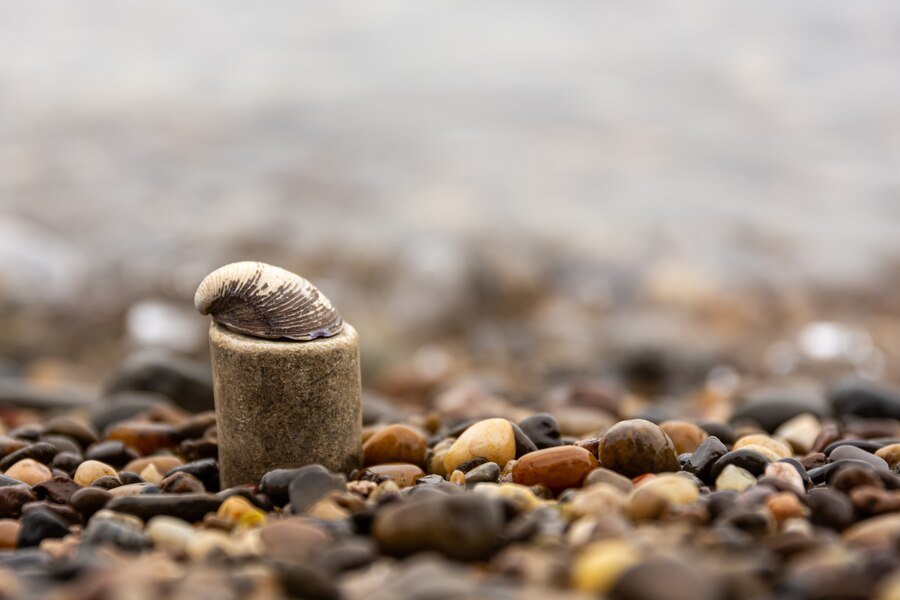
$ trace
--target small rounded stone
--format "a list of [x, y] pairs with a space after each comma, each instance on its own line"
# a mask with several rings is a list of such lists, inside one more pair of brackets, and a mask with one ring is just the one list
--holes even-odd
[[883, 447], [876, 451], [875, 455], [886, 461], [889, 467], [892, 471], [896, 469], [897, 465], [900, 464], [900, 443], [894, 443]]
[[708, 436], [707, 432], [695, 424], [684, 421], [679, 421], [673, 420], [662, 423], [660, 427], [670, 438], [675, 446], [677, 454], [688, 453], [693, 453]]
[[528, 512], [545, 505], [545, 501], [539, 499], [529, 487], [514, 483], [503, 483], [499, 484], [485, 483], [480, 483], [473, 488], [476, 493], [496, 496], [504, 499], [510, 502], [516, 508], [518, 512]]
[[0, 550], [11, 550], [16, 548], [21, 526], [19, 522], [12, 519], [5, 518], [0, 520]]
[[773, 462], [781, 458], [788, 458], [792, 456], [792, 450], [789, 445], [766, 435], [760, 434], [752, 434], [740, 438], [735, 443], [733, 447], [734, 450], [750, 446], [759, 451], [760, 446], [774, 453], [775, 458], [770, 458]]
[[729, 490], [740, 492], [754, 485], [757, 480], [755, 476], [747, 470], [732, 464], [727, 464], [714, 482], [718, 491]]
[[107, 429], [105, 437], [109, 440], [117, 440], [144, 456], [151, 454], [161, 449], [176, 447], [179, 441], [177, 433], [172, 426], [164, 423], [140, 422], [122, 422], [114, 425]]
[[36, 485], [52, 478], [52, 473], [48, 467], [33, 459], [29, 458], [25, 458], [17, 462], [7, 469], [5, 475], [23, 482], [29, 485]]
[[625, 493], [629, 493], [633, 488], [633, 482], [628, 478], [614, 471], [599, 466], [588, 474], [583, 483], [585, 487], [600, 483], [606, 483], [612, 485]]
[[671, 507], [691, 504], [699, 498], [699, 490], [689, 479], [673, 473], [664, 473], [657, 476], [648, 478], [636, 486], [629, 496], [627, 510], [629, 516], [636, 521], [652, 520], [660, 517]]
[[553, 491], [558, 492], [570, 487], [580, 487], [584, 479], [591, 471], [599, 466], [595, 457], [588, 451], [582, 448], [574, 446], [559, 446], [540, 450], [527, 454], [518, 460], [512, 472], [514, 482], [524, 485], [544, 485]]
[[424, 468], [427, 449], [426, 437], [411, 427], [395, 423], [378, 431], [367, 440], [363, 446], [363, 466], [368, 466], [396, 462], [402, 462], [415, 464]]
[[73, 480], [78, 484], [82, 486], [89, 486], [96, 480], [102, 477], [108, 476], [117, 477], [117, 473], [115, 469], [109, 465], [95, 460], [86, 460], [76, 469]]
[[135, 459], [128, 462], [122, 470], [139, 474], [148, 466], [152, 464], [159, 473], [167, 473], [172, 469], [183, 464], [183, 462], [179, 457], [168, 455], [156, 455]]
[[612, 427], [603, 435], [599, 449], [600, 463], [605, 467], [632, 478], [647, 473], [656, 473], [670, 471], [678, 471], [680, 467], [673, 442], [659, 426], [642, 419], [633, 419], [619, 422]]
[[227, 498], [220, 506], [217, 512], [217, 516], [232, 522], [242, 527], [249, 528], [262, 526], [266, 521], [266, 516], [265, 512], [254, 506], [246, 499], [238, 495], [234, 495]]
[[800, 501], [796, 495], [790, 492], [780, 492], [770, 496], [766, 499], [765, 504], [774, 517], [777, 522], [782, 523], [788, 519], [804, 517], [809, 511]]
[[515, 436], [511, 423], [505, 419], [499, 418], [493, 418], [480, 421], [467, 428], [452, 445], [445, 456], [444, 461], [445, 473], [451, 473], [459, 466], [475, 458], [483, 458], [490, 462], [495, 462], [502, 468], [509, 461], [515, 458], [516, 447]]
[[377, 465], [366, 468], [368, 471], [377, 475], [391, 477], [401, 489], [415, 485], [417, 480], [425, 475], [424, 471], [416, 465], [405, 463], [391, 463], [387, 464]]
[[571, 573], [571, 584], [576, 590], [601, 594], [608, 592], [621, 574], [640, 560], [640, 554], [631, 544], [623, 540], [612, 539], [596, 542], [586, 547], [576, 558]]
[[194, 527], [184, 520], [164, 515], [160, 515], [150, 519], [145, 529], [146, 534], [157, 548], [177, 556], [185, 555], [187, 545], [195, 533]]
[[806, 454], [811, 450], [822, 427], [821, 423], [818, 418], [811, 414], [805, 413], [792, 418], [780, 425], [772, 436], [789, 444], [797, 454]]

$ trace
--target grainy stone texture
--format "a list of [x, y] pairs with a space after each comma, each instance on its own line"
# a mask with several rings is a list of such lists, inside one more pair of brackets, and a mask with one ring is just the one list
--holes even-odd
[[306, 342], [296, 342], [265, 340], [239, 334], [214, 323], [209, 327], [219, 445], [219, 461], [223, 488], [245, 483], [257, 483], [268, 470], [318, 463], [334, 471], [349, 472], [359, 466], [361, 457], [361, 390], [358, 337], [354, 328], [346, 323], [338, 335]]

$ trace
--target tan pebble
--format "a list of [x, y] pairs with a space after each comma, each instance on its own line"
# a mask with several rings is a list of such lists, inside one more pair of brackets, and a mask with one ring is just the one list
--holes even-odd
[[806, 495], [804, 482], [799, 472], [792, 465], [782, 462], [774, 462], [767, 465], [764, 476], [773, 477], [789, 485], [794, 493], [802, 497]]
[[20, 528], [20, 523], [13, 519], [0, 519], [0, 549], [16, 549]]
[[376, 502], [385, 497], [393, 496], [399, 494], [401, 490], [400, 486], [393, 479], [389, 479], [378, 484], [375, 490], [370, 493], [368, 499], [371, 501]]
[[788, 420], [778, 427], [772, 436], [790, 445], [795, 453], [803, 455], [809, 453], [822, 427], [820, 420], [811, 414], [806, 413], [799, 415]]
[[452, 473], [449, 479], [450, 482], [456, 485], [465, 486], [465, 475], [462, 471], [456, 470], [452, 472]]
[[401, 488], [409, 487], [415, 485], [417, 480], [425, 475], [424, 471], [416, 465], [404, 463], [387, 463], [389, 464], [374, 465], [366, 469], [372, 473], [392, 478], [397, 484]]
[[113, 488], [108, 491], [112, 498], [117, 498], [138, 495], [142, 493], [150, 484], [143, 482], [123, 485]]
[[730, 464], [725, 467], [716, 480], [716, 489], [719, 491], [725, 490], [742, 491], [755, 484], [757, 480], [750, 472], [733, 464]]
[[39, 484], [52, 478], [52, 474], [49, 468], [39, 462], [29, 458], [25, 458], [12, 465], [4, 474], [10, 477], [32, 486]]
[[445, 457], [444, 461], [445, 471], [451, 473], [460, 465], [475, 458], [482, 457], [501, 466], [505, 466], [507, 462], [515, 458], [515, 435], [511, 423], [505, 419], [499, 418], [493, 418], [480, 421], [467, 428], [450, 448]]
[[699, 490], [690, 480], [677, 474], [669, 473], [665, 473], [646, 479], [635, 487], [628, 497], [627, 512], [632, 519], [639, 521], [657, 519], [668, 511], [671, 507], [691, 504], [699, 498]]
[[688, 453], [694, 452], [697, 448], [708, 436], [704, 430], [695, 424], [684, 421], [677, 421], [676, 420], [663, 422], [660, 426], [671, 439], [675, 446], [677, 454]]
[[845, 542], [854, 545], [885, 547], [895, 548], [900, 536], [900, 513], [876, 516], [859, 522], [844, 531], [842, 535]]
[[309, 517], [329, 521], [340, 521], [345, 519], [350, 516], [350, 512], [345, 508], [336, 503], [332, 498], [326, 498], [318, 501], [309, 508], [304, 514]]
[[387, 426], [373, 434], [363, 445], [363, 465], [368, 466], [385, 463], [402, 462], [415, 464], [424, 468], [427, 449], [426, 437], [411, 427], [400, 424]]
[[875, 600], [900, 600], [900, 571], [896, 570], [881, 580], [876, 587], [874, 595]]
[[198, 530], [188, 541], [185, 548], [185, 553], [192, 561], [199, 562], [205, 561], [209, 557], [221, 554], [230, 557], [235, 557], [239, 555], [240, 551], [238, 546], [227, 533], [217, 530]]
[[428, 457], [428, 472], [432, 474], [437, 474], [446, 478], [448, 474], [445, 467], [445, 457], [456, 440], [455, 438], [447, 438], [435, 445], [430, 451]]
[[585, 479], [584, 484], [586, 487], [598, 483], [606, 483], [615, 486], [623, 492], [628, 493], [633, 489], [634, 485], [631, 479], [604, 467], [598, 467], [589, 473]]
[[546, 504], [546, 501], [539, 499], [529, 487], [514, 483], [503, 483], [499, 484], [486, 482], [477, 484], [473, 489], [477, 493], [500, 497], [508, 500], [521, 512], [528, 512]]
[[790, 492], [781, 492], [772, 495], [767, 498], [765, 504], [776, 520], [781, 523], [789, 519], [804, 517], [809, 511], [800, 501], [796, 495]]
[[602, 409], [580, 406], [561, 406], [554, 409], [553, 413], [556, 418], [562, 435], [582, 438], [599, 436], [615, 424], [616, 420], [610, 413]]
[[876, 451], [875, 455], [883, 459], [887, 462], [890, 469], [894, 470], [897, 465], [900, 464], [900, 443], [895, 443], [883, 447]]
[[146, 466], [139, 474], [142, 479], [147, 482], [156, 485], [160, 485], [163, 479], [163, 475], [159, 471], [155, 465], [151, 463]]
[[80, 464], [76, 470], [73, 478], [75, 482], [82, 486], [88, 486], [101, 477], [110, 476], [118, 478], [116, 470], [111, 466], [102, 462], [94, 460], [86, 460]]
[[570, 520], [580, 519], [586, 516], [600, 516], [612, 514], [620, 514], [624, 512], [627, 496], [619, 488], [607, 483], [598, 483], [578, 491], [570, 501], [561, 505], [563, 515]]
[[590, 544], [577, 556], [571, 571], [571, 584], [576, 590], [601, 594], [606, 594], [612, 587], [622, 573], [640, 560], [640, 555], [632, 545], [622, 540], [605, 540]]
[[177, 518], [168, 516], [155, 516], [148, 521], [145, 532], [157, 548], [178, 556], [184, 555], [188, 543], [195, 532], [195, 528], [187, 522]]
[[741, 448], [750, 447], [758, 451], [760, 447], [766, 448], [778, 458], [773, 459], [788, 458], [792, 456], [792, 448], [785, 443], [763, 434], [753, 434], [742, 437], [736, 441], [733, 447], [736, 450]]
[[131, 461], [121, 470], [132, 472], [139, 474], [149, 465], [154, 465], [159, 473], [163, 475], [175, 467], [183, 464], [183, 462], [179, 457], [168, 455], [156, 455], [147, 457], [138, 458]]
[[772, 462], [776, 462], [782, 458], [782, 456], [769, 448], [765, 446], [754, 444], [749, 444], [742, 447], [745, 449], [753, 450], [765, 456]]

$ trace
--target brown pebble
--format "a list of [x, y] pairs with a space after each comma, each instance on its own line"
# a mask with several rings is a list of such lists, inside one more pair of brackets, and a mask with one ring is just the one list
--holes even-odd
[[642, 419], [633, 419], [620, 422], [610, 428], [602, 438], [599, 452], [601, 465], [632, 478], [647, 473], [654, 473], [670, 471], [676, 471], [680, 469], [673, 442], [659, 426]]
[[33, 486], [52, 478], [52, 474], [49, 468], [42, 464], [30, 458], [26, 458], [17, 462], [4, 472], [7, 476], [18, 480]]
[[887, 462], [890, 469], [894, 470], [900, 462], [900, 443], [896, 443], [894, 444], [890, 444], [881, 448], [875, 452], [875, 455], [881, 458]]
[[363, 444], [363, 462], [364, 466], [397, 462], [412, 463], [424, 468], [427, 449], [427, 442], [423, 435], [411, 427], [404, 425], [396, 424], [385, 427], [375, 433]]
[[580, 487], [587, 474], [599, 466], [596, 458], [588, 450], [575, 446], [558, 446], [544, 449], [529, 453], [519, 459], [513, 470], [513, 482], [528, 486], [542, 484], [556, 492], [572, 487]]
[[684, 421], [671, 420], [661, 424], [660, 427], [670, 438], [675, 446], [677, 454], [688, 453], [693, 453], [708, 436], [707, 432], [695, 424]]
[[10, 550], [16, 548], [21, 527], [19, 522], [12, 519], [5, 518], [0, 520], [0, 549]]
[[417, 479], [421, 478], [425, 475], [424, 471], [416, 465], [405, 463], [391, 463], [368, 467], [366, 470], [377, 475], [389, 477], [401, 488], [407, 487], [415, 485]]
[[853, 489], [849, 494], [851, 501], [856, 509], [864, 514], [873, 515], [877, 515], [900, 512], [900, 490], [887, 490], [874, 486], [860, 486]]
[[785, 491], [774, 494], [765, 499], [766, 506], [772, 514], [777, 522], [781, 523], [791, 518], [801, 518], [808, 514], [808, 510], [800, 501], [794, 493]]
[[182, 472], [177, 472], [161, 480], [161, 485], [162, 491], [166, 493], [196, 493], [206, 491], [202, 482], [194, 476], [188, 473]]
[[106, 439], [120, 441], [140, 454], [145, 456], [162, 449], [177, 447], [179, 441], [178, 436], [174, 428], [170, 425], [159, 423], [131, 421], [112, 425], [106, 432]]
[[458, 466], [475, 458], [483, 458], [487, 461], [497, 463], [502, 469], [507, 462], [514, 459], [516, 450], [515, 433], [510, 422], [501, 418], [493, 418], [480, 421], [467, 428], [452, 445], [445, 456], [444, 465], [446, 473], [452, 473]]
[[607, 483], [626, 493], [631, 492], [633, 485], [631, 479], [604, 467], [598, 467], [590, 472], [586, 477], [583, 483], [585, 487], [600, 483]]

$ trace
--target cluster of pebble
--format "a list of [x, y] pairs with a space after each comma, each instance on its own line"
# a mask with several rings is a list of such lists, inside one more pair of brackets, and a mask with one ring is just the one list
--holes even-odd
[[728, 420], [613, 418], [613, 423], [591, 435], [573, 435], [557, 415], [544, 412], [520, 418], [452, 418], [437, 412], [407, 416], [388, 406], [366, 405], [362, 466], [348, 477], [314, 465], [269, 471], [255, 484], [219, 489], [215, 416], [191, 396], [184, 374], [158, 366], [154, 376], [133, 387], [164, 383], [177, 403], [111, 401], [87, 418], [81, 410], [30, 421], [27, 410], [7, 409], [2, 414], [9, 428], [0, 438], [0, 597], [7, 598], [267, 598], [582, 598], [600, 594], [617, 599], [848, 598], [900, 598], [900, 397], [874, 384], [850, 383], [815, 401], [771, 392], [742, 404]]

